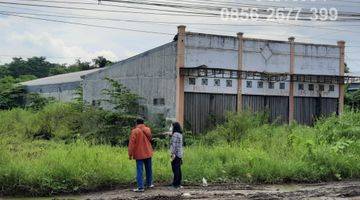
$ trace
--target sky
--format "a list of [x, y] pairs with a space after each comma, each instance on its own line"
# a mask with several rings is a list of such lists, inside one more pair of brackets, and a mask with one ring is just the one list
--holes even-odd
[[[44, 0], [40, 1], [30, 0], [0, 0], [0, 13], [14, 14], [18, 15], [0, 15], [0, 64], [8, 63], [15, 56], [21, 57], [44, 56], [53, 62], [71, 64], [77, 59], [88, 61], [98, 56], [103, 56], [113, 61], [119, 61], [171, 41], [177, 31], [177, 25], [182, 24], [187, 26], [187, 31], [210, 33], [236, 36], [236, 32], [243, 32], [245, 37], [253, 37], [288, 41], [289, 36], [294, 36], [297, 42], [306, 42], [336, 45], [338, 40], [346, 40], [346, 56], [345, 60], [352, 72], [360, 72], [360, 20], [342, 21], [308, 21], [276, 20], [269, 21], [259, 20], [224, 20], [219, 16], [187, 16], [182, 8], [164, 8], [156, 6], [142, 5], [137, 5], [130, 3], [108, 2], [104, 1], [99, 5], [96, 0]], [[188, 0], [181, 1], [169, 0], [157, 0], [145, 1], [137, 0], [143, 2], [158, 2], [179, 5], [197, 5], [204, 7], [233, 7], [238, 9], [243, 7], [229, 5], [247, 5], [251, 7], [261, 7], [267, 9], [280, 7], [310, 9], [327, 9], [334, 8], [340, 13], [360, 14], [360, 0], [303, 0], [299, 1], [283, 0]], [[24, 4], [57, 6], [104, 10], [114, 10], [110, 12], [85, 10], [19, 5]], [[83, 16], [93, 18], [119, 19], [118, 21], [56, 17], [52, 15]], [[154, 15], [145, 13], [160, 13], [155, 9], [169, 9], [176, 10], [177, 15]], [[39, 20], [40, 18], [109, 27], [94, 27]], [[187, 9], [185, 12], [201, 12], [195, 6], [192, 10]], [[138, 31], [127, 31], [122, 29], [135, 29]], [[133, 6], [141, 9], [127, 8]], [[27, 19], [19, 16], [32, 17]], [[168, 22], [160, 25], [159, 22]], [[90, 3], [85, 5], [79, 3]], [[213, 12], [221, 12], [217, 10]]]

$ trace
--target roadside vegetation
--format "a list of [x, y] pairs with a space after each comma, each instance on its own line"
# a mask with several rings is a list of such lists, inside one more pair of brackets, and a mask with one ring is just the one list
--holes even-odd
[[[80, 96], [70, 103], [62, 103], [43, 98], [35, 94], [26, 94], [16, 83], [34, 78], [35, 75], [17, 71], [14, 63], [20, 66], [25, 60], [15, 60], [4, 68], [0, 66], [0, 72], [7, 75], [0, 78], [0, 195], [11, 195], [24, 194], [36, 196], [63, 193], [73, 193], [96, 190], [124, 185], [128, 187], [135, 182], [135, 162], [128, 160], [127, 149], [128, 135], [140, 110], [146, 110], [137, 104], [140, 98], [114, 80], [107, 79], [112, 87], [103, 91], [104, 97], [103, 102], [114, 104], [114, 111], [107, 111], [82, 102], [81, 90], [77, 91]], [[218, 125], [212, 130], [200, 136], [193, 135], [189, 132], [184, 132], [186, 145], [183, 169], [184, 184], [200, 184], [203, 177], [211, 182], [281, 183], [294, 182], [310, 182], [352, 180], [360, 178], [360, 113], [357, 109], [360, 101], [360, 94], [347, 94], [348, 110], [342, 115], [320, 119], [311, 127], [299, 125], [295, 123], [288, 125], [269, 124], [267, 114], [242, 112], [241, 114], [229, 113], [224, 123]], [[153, 160], [154, 177], [157, 184], [170, 182], [171, 176], [170, 157], [167, 149], [168, 139], [160, 133], [168, 130], [167, 123], [162, 116], [152, 122], [146, 122], [153, 130], [155, 153]], [[54, 70], [48, 69], [44, 76]], [[54, 67], [43, 60], [47, 66]], [[26, 61], [34, 62], [39, 59]]]
[[[52, 103], [37, 111], [18, 109], [0, 112], [0, 182], [1, 194], [15, 194], [48, 195], [59, 193], [74, 193], [82, 191], [94, 190], [122, 185], [129, 185], [134, 182], [135, 171], [133, 161], [129, 161], [127, 155], [126, 142], [133, 118], [122, 116], [118, 118], [106, 111], [88, 108], [79, 112], [76, 103]], [[212, 182], [238, 181], [252, 183], [306, 182], [335, 181], [360, 178], [360, 113], [349, 111], [339, 117], [333, 116], [329, 118], [319, 120], [314, 127], [301, 126], [296, 124], [288, 125], [275, 125], [265, 123], [264, 115], [246, 113], [240, 114], [229, 114], [225, 123], [219, 126], [202, 137], [195, 140], [187, 134], [184, 140], [191, 140], [192, 145], [186, 147], [183, 169], [185, 184], [200, 184], [203, 177]], [[153, 163], [155, 181], [159, 183], [168, 182], [171, 178], [170, 160], [167, 149], [160, 146], [156, 149]]]

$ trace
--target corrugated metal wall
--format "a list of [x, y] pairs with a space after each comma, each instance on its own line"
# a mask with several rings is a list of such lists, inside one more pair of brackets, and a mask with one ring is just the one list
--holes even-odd
[[[91, 102], [94, 100], [104, 99], [108, 98], [103, 95], [103, 89], [111, 87], [105, 79], [103, 78], [108, 77], [121, 82], [125, 86], [133, 92], [135, 92], [143, 98], [141, 102], [146, 107], [145, 116], [150, 119], [155, 121], [159, 113], [162, 114], [167, 118], [175, 118], [175, 111], [176, 78], [176, 41], [175, 41], [153, 49], [119, 62], [98, 72], [85, 76], [83, 83], [84, 99], [87, 102]], [[104, 101], [101, 105], [104, 109], [112, 110], [114, 106]], [[154, 105], [154, 99], [163, 99], [165, 104], [163, 105]]]
[[236, 111], [236, 99], [237, 99], [236, 95], [220, 94], [191, 93], [185, 93], [185, 126], [190, 129], [195, 133], [200, 133], [214, 126], [218, 122], [223, 120], [225, 115], [227, 111], [232, 111], [232, 112]]
[[[236, 103], [237, 99], [236, 95], [220, 94], [190, 93], [185, 93], [185, 126], [190, 129], [195, 133], [201, 133], [214, 126], [218, 122], [222, 121], [224, 116], [227, 111], [236, 112]], [[264, 111], [268, 113], [270, 122], [284, 123], [288, 123], [288, 118], [289, 102], [288, 97], [276, 96], [265, 96], [243, 95], [243, 108], [255, 112], [260, 112]], [[295, 97], [295, 120], [301, 124], [312, 125], [314, 121], [317, 117], [329, 115], [337, 111], [338, 99], [334, 98], [323, 98], [301, 97]]]
[[270, 122], [286, 123], [288, 122], [288, 118], [289, 102], [288, 97], [278, 96], [263, 96], [247, 95], [243, 95], [243, 109], [245, 110], [249, 110], [255, 112], [264, 112], [264, 111], [268, 113]]
[[80, 81], [76, 81], [74, 82], [68, 82], [55, 84], [39, 85], [35, 85], [25, 86], [27, 91], [33, 93], [37, 93], [44, 97], [51, 97], [59, 101], [66, 102], [73, 101], [78, 95], [77, 96], [76, 91], [80, 86], [81, 88]]
[[315, 119], [321, 116], [327, 116], [337, 112], [338, 104], [338, 99], [336, 98], [324, 98], [304, 97], [295, 97], [294, 101], [295, 107], [295, 119], [298, 123], [302, 124], [311, 125], [313, 124]]

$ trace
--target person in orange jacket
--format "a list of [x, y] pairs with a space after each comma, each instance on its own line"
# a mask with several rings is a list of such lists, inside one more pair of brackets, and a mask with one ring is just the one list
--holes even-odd
[[152, 163], [153, 149], [151, 143], [152, 137], [150, 128], [144, 125], [144, 119], [136, 119], [136, 127], [132, 129], [130, 136], [128, 150], [129, 159], [136, 159], [137, 179], [137, 188], [132, 191], [137, 192], [144, 192], [143, 175], [143, 167], [145, 164], [146, 180], [146, 188], [153, 188], [154, 186], [152, 183]]

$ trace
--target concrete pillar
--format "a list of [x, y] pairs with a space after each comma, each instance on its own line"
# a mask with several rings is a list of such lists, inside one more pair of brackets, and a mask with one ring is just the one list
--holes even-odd
[[[243, 34], [244, 33], [240, 32], [238, 34], [237, 32], [238, 44], [238, 68], [239, 72], [241, 72], [243, 69]], [[242, 73], [238, 73], [239, 77], [238, 75], [237, 95], [237, 112], [241, 112], [243, 110], [242, 105], [242, 83], [241, 74]]]
[[[337, 44], [339, 48], [340, 55], [339, 60], [339, 76], [344, 76], [345, 74], [345, 41], [338, 41]], [[341, 83], [340, 85], [339, 83], [339, 102], [338, 111], [339, 115], [343, 113], [344, 109], [344, 105], [345, 85]]]
[[184, 67], [185, 63], [185, 32], [186, 26], [182, 25], [181, 24], [178, 28], [177, 49], [176, 69], [177, 73], [176, 80], [176, 119], [181, 125], [182, 127], [184, 124], [184, 76], [180, 76], [180, 69]]
[[[294, 100], [294, 91], [295, 83], [291, 80], [290, 79], [289, 86], [289, 113], [288, 120], [290, 124], [293, 120], [294, 122], [294, 107], [295, 109]], [[290, 37], [288, 40], [290, 45], [290, 77], [294, 74], [295, 66], [295, 39], [294, 37]]]

